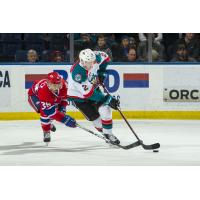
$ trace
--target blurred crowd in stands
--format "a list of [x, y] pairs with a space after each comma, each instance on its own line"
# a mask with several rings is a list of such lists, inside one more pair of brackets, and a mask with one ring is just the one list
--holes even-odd
[[12, 33], [3, 33], [1, 34], [0, 35], [0, 62], [11, 62], [15, 61], [20, 62], [39, 62], [37, 61], [44, 62], [56, 62], [69, 61], [69, 34], [60, 34], [54, 33], [50, 34], [42, 33], [32, 33], [28, 34]]
[[[38, 62], [70, 62], [70, 33], [28, 33], [24, 34], [16, 33], [2, 33], [0, 36], [0, 62], [29, 62], [33, 63]], [[149, 45], [148, 34], [140, 33], [111, 33], [101, 34], [91, 33], [93, 34], [85, 33], [74, 33], [74, 60], [78, 59], [78, 55], [81, 50], [87, 48], [106, 52], [110, 57], [113, 62], [148, 62], [148, 43]], [[152, 35], [151, 53], [153, 62], [196, 62], [200, 61], [200, 33], [156, 33]]]

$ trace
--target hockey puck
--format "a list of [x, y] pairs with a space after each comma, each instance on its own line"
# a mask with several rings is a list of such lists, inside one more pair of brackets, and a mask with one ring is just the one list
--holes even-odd
[[160, 151], [158, 150], [153, 150], [154, 153], [158, 153]]

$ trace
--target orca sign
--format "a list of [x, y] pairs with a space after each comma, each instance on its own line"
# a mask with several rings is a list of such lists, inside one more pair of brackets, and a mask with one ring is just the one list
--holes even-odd
[[183, 87], [179, 88], [164, 88], [163, 96], [163, 100], [166, 102], [200, 102], [200, 88], [195, 87], [193, 88], [186, 88]]

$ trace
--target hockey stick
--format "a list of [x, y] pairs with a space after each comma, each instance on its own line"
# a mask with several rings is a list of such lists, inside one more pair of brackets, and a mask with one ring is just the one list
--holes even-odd
[[141, 141], [131, 126], [123, 114], [119, 107], [117, 109], [123, 118], [130, 129], [135, 136], [138, 140], [139, 142], [140, 140], [140, 143], [145, 150], [151, 150], [160, 148], [160, 144], [158, 143], [156, 143], [148, 145], [144, 144], [143, 141]]
[[88, 132], [104, 140], [105, 141], [107, 142], [105, 143], [109, 143], [113, 145], [118, 146], [118, 147], [126, 150], [139, 146], [141, 143], [138, 141], [135, 142], [131, 144], [124, 146], [123, 146], [119, 144], [115, 144], [113, 143], [104, 136], [96, 133], [91, 130], [88, 129], [76, 123], [76, 126], [86, 131], [87, 132]]
[[[117, 109], [122, 117], [125, 121], [128, 126], [137, 139], [141, 146], [146, 150], [151, 150], [160, 148], [160, 143], [156, 143], [148, 145], [144, 144], [142, 140], [140, 140], [140, 139], [133, 129], [128, 121], [124, 115], [119, 107], [117, 107]], [[101, 85], [104, 89], [109, 96], [110, 94], [106, 88], [102, 83]]]

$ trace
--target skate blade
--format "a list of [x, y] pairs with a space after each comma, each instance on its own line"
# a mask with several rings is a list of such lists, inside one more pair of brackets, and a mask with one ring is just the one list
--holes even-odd
[[110, 144], [109, 142], [109, 147], [115, 149], [119, 149], [119, 147], [113, 144]]
[[48, 147], [49, 146], [49, 142], [45, 142], [45, 146]]

